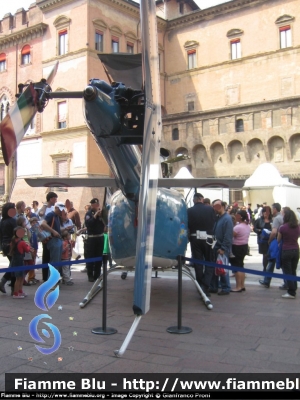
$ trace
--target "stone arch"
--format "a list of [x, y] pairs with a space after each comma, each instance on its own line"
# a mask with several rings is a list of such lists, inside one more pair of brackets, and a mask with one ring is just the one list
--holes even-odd
[[59, 87], [57, 88], [56, 88], [55, 92], [66, 92], [67, 90], [65, 88]]
[[211, 156], [213, 164], [216, 165], [221, 164], [226, 162], [225, 151], [224, 146], [219, 142], [214, 142], [210, 147]]
[[228, 151], [231, 163], [239, 163], [246, 162], [243, 146], [241, 142], [237, 140], [232, 140], [228, 145]]
[[198, 168], [200, 168], [207, 167], [210, 162], [207, 152], [207, 151], [204, 145], [197, 145], [193, 148], [192, 153], [192, 155], [195, 167]]
[[181, 147], [175, 150], [175, 156], [178, 156], [180, 154], [187, 155], [188, 157], [188, 149], [184, 147]]
[[106, 30], [107, 29], [107, 25], [105, 21], [101, 19], [95, 19], [91, 22], [93, 22], [94, 27], [102, 30]]
[[123, 31], [122, 30], [119, 26], [115, 25], [113, 26], [112, 27], [111, 25], [110, 30], [112, 34], [116, 34], [117, 36], [121, 36], [123, 35]]
[[247, 143], [248, 152], [250, 160], [250, 162], [262, 162], [266, 161], [266, 158], [263, 144], [261, 140], [256, 138], [254, 138]]
[[292, 135], [289, 140], [290, 151], [291, 155], [293, 161], [300, 161], [300, 133], [299, 133]]
[[283, 138], [279, 136], [274, 136], [269, 139], [268, 144], [268, 149], [270, 156], [270, 161], [273, 162], [283, 162], [285, 157], [285, 144]]
[[160, 150], [160, 156], [164, 158], [166, 158], [170, 157], [171, 153], [171, 151], [165, 148], [161, 147]]
[[0, 98], [2, 98], [5, 94], [8, 97], [11, 104], [14, 102], [14, 98], [15, 98], [14, 94], [8, 87], [4, 86], [3, 85], [0, 89]]
[[125, 35], [126, 39], [130, 39], [136, 41], [137, 39], [137, 37], [135, 33], [131, 31], [127, 31], [124, 35]]
[[11, 100], [7, 94], [5, 93], [3, 93], [0, 97], [0, 122], [3, 120], [8, 113], [11, 106]]
[[278, 24], [284, 24], [289, 22], [294, 21], [295, 17], [292, 16], [287, 14], [285, 14], [281, 16], [276, 19], [275, 23]]
[[244, 32], [244, 31], [238, 28], [234, 28], [234, 29], [229, 30], [226, 35], [229, 38], [241, 36]]
[[60, 15], [54, 20], [53, 25], [58, 29], [64, 27], [70, 24], [71, 20], [71, 19], [64, 15]]
[[186, 41], [184, 44], [184, 48], [186, 48], [187, 50], [187, 48], [199, 46], [199, 42], [195, 40], [188, 40], [190, 41]]

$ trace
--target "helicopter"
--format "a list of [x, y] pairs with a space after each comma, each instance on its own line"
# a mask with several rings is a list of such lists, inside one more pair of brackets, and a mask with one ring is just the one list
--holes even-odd
[[[108, 231], [112, 258], [118, 265], [135, 270], [133, 310], [135, 317], [132, 327], [120, 350], [115, 354], [119, 356], [123, 354], [140, 321], [141, 317], [147, 313], [150, 307], [151, 279], [152, 268], [171, 269], [177, 265], [177, 256], [185, 254], [188, 242], [187, 225], [187, 205], [182, 195], [174, 187], [199, 187], [201, 183], [214, 181], [214, 179], [202, 179], [178, 180], [170, 178], [163, 178], [160, 165], [161, 131], [162, 127], [160, 93], [158, 51], [155, 0], [149, 0], [140, 2], [142, 45], [142, 67], [143, 75], [141, 88], [132, 88], [119, 81], [107, 82], [93, 78], [82, 92], [52, 92], [50, 84], [54, 78], [55, 72], [49, 79], [27, 85], [19, 85], [18, 100], [0, 124], [2, 150], [5, 163], [8, 165], [36, 112], [43, 112], [49, 100], [56, 98], [83, 98], [85, 121], [111, 170], [113, 178], [86, 180], [75, 178], [65, 178], [49, 177], [26, 179], [27, 183], [33, 186], [97, 186], [114, 187], [118, 189], [111, 197], [108, 218]], [[207, 308], [212, 310], [212, 304], [195, 279], [190, 269], [186, 267], [183, 272], [193, 280]], [[83, 308], [101, 288], [100, 281], [96, 281], [81, 305]]]

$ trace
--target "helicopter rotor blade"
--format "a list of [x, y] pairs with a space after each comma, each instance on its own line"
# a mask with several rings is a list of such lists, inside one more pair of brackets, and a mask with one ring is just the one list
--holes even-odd
[[47, 85], [51, 85], [57, 72], [59, 64], [59, 61], [57, 61], [53, 66], [45, 68], [45, 73], [47, 70], [48, 74], [46, 78], [45, 76], [46, 82], [49, 84]]
[[141, 1], [140, 3], [142, 38], [143, 50], [142, 48], [143, 70], [143, 74], [145, 94], [145, 111], [144, 124], [143, 147], [141, 181], [141, 186], [139, 200], [138, 227], [136, 251], [136, 265], [133, 309], [135, 314], [139, 315], [147, 313], [150, 307], [151, 278], [154, 238], [158, 179], [160, 176], [160, 164], [159, 160], [161, 133], [161, 116], [160, 83], [158, 52], [157, 25], [156, 24], [156, 8], [154, 0]]

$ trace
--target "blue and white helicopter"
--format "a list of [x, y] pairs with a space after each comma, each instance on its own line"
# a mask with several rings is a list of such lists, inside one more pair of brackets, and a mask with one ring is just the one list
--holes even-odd
[[[147, 0], [140, 3], [142, 42], [142, 56], [143, 84], [141, 89], [133, 89], [121, 83], [109, 83], [93, 78], [82, 92], [51, 92], [50, 79], [25, 86], [21, 85], [18, 101], [0, 125], [2, 150], [5, 162], [7, 166], [36, 112], [43, 112], [49, 99], [61, 97], [66, 98], [83, 97], [85, 119], [115, 178], [108, 179], [44, 178], [27, 179], [27, 183], [32, 186], [78, 186], [115, 187], [119, 189], [112, 195], [108, 218], [109, 238], [113, 261], [124, 268], [135, 268], [134, 298], [133, 311], [136, 316], [131, 329], [118, 355], [123, 354], [142, 317], [150, 309], [151, 276], [152, 268], [171, 268], [177, 265], [176, 256], [185, 254], [187, 246], [187, 206], [182, 195], [170, 187], [199, 187], [204, 183], [213, 183], [213, 179], [193, 179], [183, 180], [162, 178], [160, 163], [161, 128], [162, 130], [157, 36], [155, 0]], [[193, 280], [207, 308], [211, 310], [212, 304], [198, 284], [189, 268], [185, 267], [183, 272]], [[101, 289], [101, 277], [80, 304], [83, 308]]]

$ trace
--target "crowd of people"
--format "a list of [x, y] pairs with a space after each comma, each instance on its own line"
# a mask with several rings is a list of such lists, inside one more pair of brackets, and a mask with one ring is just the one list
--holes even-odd
[[[63, 266], [56, 266], [60, 273], [62, 283], [71, 287], [74, 283], [71, 276], [70, 258], [78, 259], [82, 256], [76, 252], [75, 245], [77, 236], [84, 234], [84, 259], [93, 259], [103, 257], [103, 262], [112, 264], [108, 242], [106, 222], [99, 204], [99, 199], [93, 198], [85, 208], [84, 224], [81, 224], [79, 212], [75, 210], [71, 201], [59, 202], [57, 194], [50, 191], [46, 197], [46, 201], [40, 208], [37, 201], [32, 201], [32, 207], [26, 206], [25, 202], [5, 203], [2, 208], [2, 217], [0, 223], [0, 241], [3, 255], [7, 257], [10, 267], [26, 265], [31, 268], [26, 271], [5, 272], [0, 281], [0, 292], [6, 293], [6, 283], [10, 282], [11, 294], [14, 299], [22, 299], [27, 296], [22, 287], [40, 282], [36, 278], [34, 266], [36, 262], [39, 242], [42, 246], [42, 264], [55, 264], [64, 261]], [[288, 207], [281, 208], [280, 203], [258, 205], [253, 212], [250, 205], [239, 207], [238, 203], [228, 206], [224, 201], [217, 199], [212, 202], [196, 192], [193, 198], [194, 206], [188, 209], [188, 232], [192, 255], [194, 259], [221, 263], [243, 268], [246, 255], [250, 255], [248, 243], [251, 231], [257, 234], [258, 251], [262, 256], [262, 271], [274, 273], [275, 266], [282, 269], [284, 274], [296, 276], [299, 254], [298, 239], [300, 235], [299, 223], [295, 212]], [[213, 293], [220, 295], [245, 292], [245, 274], [241, 271], [236, 271], [234, 275], [236, 283], [235, 288], [231, 288], [229, 272], [217, 276], [215, 267], [194, 263], [196, 279], [205, 294], [209, 296]], [[90, 260], [83, 271], [87, 273], [88, 282], [94, 282], [100, 277], [102, 262]], [[295, 299], [298, 282], [285, 279], [279, 288], [287, 291], [282, 297], [288, 299]], [[270, 288], [272, 277], [266, 276], [258, 282], [266, 288]], [[49, 274], [49, 267], [42, 268], [42, 280], [47, 281]]]
[[[89, 259], [102, 257], [104, 248], [106, 254], [105, 261], [111, 262], [107, 240], [106, 227], [100, 208], [99, 199], [93, 198], [85, 208], [86, 212], [83, 225], [81, 222], [79, 213], [74, 208], [72, 202], [68, 200], [64, 203], [58, 201], [57, 193], [49, 192], [46, 197], [46, 202], [39, 208], [38, 201], [32, 201], [32, 207], [26, 206], [25, 201], [20, 201], [15, 204], [10, 202], [6, 203], [2, 206], [2, 212], [0, 224], [0, 242], [3, 255], [8, 257], [8, 267], [31, 266], [27, 271], [7, 271], [2, 277], [0, 283], [0, 292], [6, 293], [6, 283], [10, 282], [11, 294], [14, 299], [22, 299], [26, 297], [23, 287], [33, 285], [40, 282], [36, 279], [34, 266], [36, 262], [39, 242], [42, 246], [42, 264], [52, 264], [59, 270], [61, 277], [61, 283], [71, 287], [74, 283], [71, 277], [70, 261], [72, 257], [77, 260], [82, 256], [75, 249], [76, 240], [79, 235], [84, 235], [84, 258]], [[95, 282], [101, 274], [102, 261], [88, 262], [83, 272], [87, 273], [88, 282]], [[49, 275], [49, 268], [45, 266], [42, 270], [42, 280], [47, 282]], [[64, 262], [61, 266], [54, 264]]]
[[[280, 203], [275, 203], [270, 207], [266, 203], [258, 204], [256, 209], [252, 212], [251, 205], [239, 207], [238, 203], [230, 205], [219, 199], [215, 200], [211, 203], [209, 199], [205, 199], [200, 193], [195, 193], [193, 200], [194, 206], [188, 209], [188, 224], [190, 245], [193, 259], [216, 262], [221, 258], [221, 263], [243, 268], [246, 255], [250, 255], [249, 238], [252, 231], [257, 234], [258, 251], [262, 256], [262, 270], [273, 273], [275, 267], [282, 268], [283, 274], [296, 276], [297, 267], [299, 259], [299, 250], [298, 239], [300, 235], [299, 223], [295, 212], [288, 207], [281, 208]], [[232, 292], [239, 293], [246, 291], [245, 284], [245, 274], [239, 270], [233, 273], [236, 283], [235, 288], [231, 288], [229, 274], [229, 270], [225, 270], [225, 275], [216, 275], [216, 269], [211, 266], [194, 263], [196, 280], [208, 298], [212, 292], [221, 295], [228, 295]], [[286, 299], [294, 299], [297, 291], [297, 281], [285, 279], [279, 288], [287, 292], [281, 296]], [[258, 282], [266, 288], [270, 287], [272, 277], [266, 276]]]

